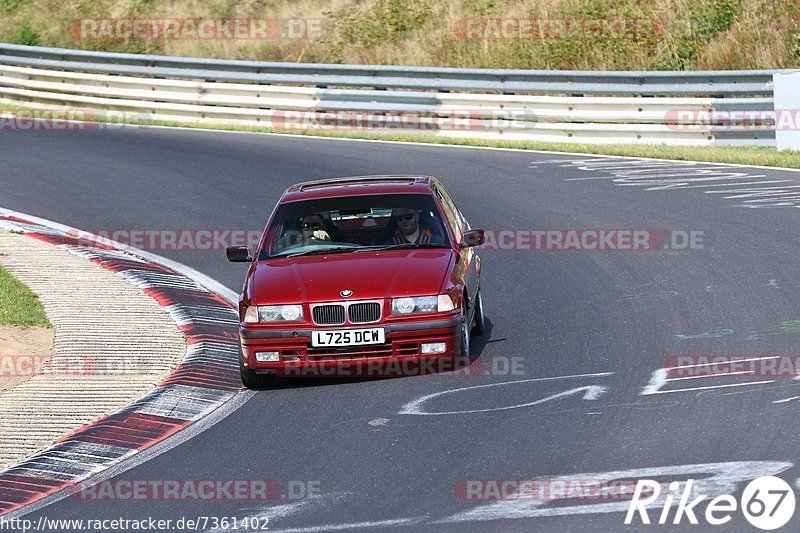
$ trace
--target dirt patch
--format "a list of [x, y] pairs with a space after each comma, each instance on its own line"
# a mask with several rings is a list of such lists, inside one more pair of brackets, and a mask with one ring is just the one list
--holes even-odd
[[37, 327], [23, 328], [16, 326], [0, 325], [0, 390], [9, 389], [30, 378], [53, 353], [54, 333], [52, 329]]

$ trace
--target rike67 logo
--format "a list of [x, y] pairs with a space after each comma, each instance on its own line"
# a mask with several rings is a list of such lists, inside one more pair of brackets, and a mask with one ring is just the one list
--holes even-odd
[[[796, 504], [795, 495], [790, 485], [785, 481], [775, 476], [762, 476], [749, 482], [738, 501], [735, 497], [729, 494], [717, 495], [706, 504], [704, 513], [700, 513], [700, 505], [711, 496], [698, 493], [694, 488], [694, 480], [690, 479], [684, 482], [673, 481], [668, 485], [668, 489], [662, 496], [662, 484], [653, 480], [638, 480], [624, 523], [628, 525], [637, 523], [650, 524], [656, 521], [662, 525], [670, 523], [675, 525], [688, 523], [694, 525], [699, 523], [698, 517], [704, 518], [706, 523], [713, 525], [724, 525], [731, 521], [734, 515], [740, 511], [751, 525], [761, 530], [774, 530], [786, 525], [793, 516]], [[656, 509], [656, 516], [652, 520], [648, 512]], [[670, 514], [673, 506], [677, 507], [670, 521]]]

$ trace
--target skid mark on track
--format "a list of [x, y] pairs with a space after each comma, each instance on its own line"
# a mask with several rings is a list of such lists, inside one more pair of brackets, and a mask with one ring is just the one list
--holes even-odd
[[[321, 496], [313, 496], [308, 498], [287, 504], [282, 504], [256, 508], [246, 508], [241, 510], [244, 514], [239, 516], [239, 523], [245, 523], [249, 525], [257, 523], [256, 527], [241, 528], [244, 530], [272, 530], [271, 526], [275, 520], [283, 519], [296, 514], [310, 506], [323, 500]], [[214, 527], [210, 529], [205, 529], [203, 533], [221, 533], [234, 530], [230, 524], [226, 527]], [[334, 495], [335, 498], [340, 495]]]
[[402, 518], [394, 519], [336, 524], [282, 529], [269, 529], [274, 533], [315, 533], [327, 531], [347, 531], [359, 529], [380, 528], [404, 526], [408, 526], [418, 524], [424, 520], [420, 518]]

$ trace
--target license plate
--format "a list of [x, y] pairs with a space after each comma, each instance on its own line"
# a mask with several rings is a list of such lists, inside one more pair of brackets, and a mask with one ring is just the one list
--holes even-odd
[[381, 344], [385, 342], [385, 333], [384, 328], [370, 328], [366, 329], [334, 330], [312, 331], [312, 347], [342, 347], [375, 344]]

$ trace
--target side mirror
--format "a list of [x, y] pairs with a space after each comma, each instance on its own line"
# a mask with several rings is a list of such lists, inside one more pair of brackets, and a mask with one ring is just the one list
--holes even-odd
[[464, 248], [475, 247], [484, 244], [485, 240], [485, 233], [483, 229], [474, 229], [466, 231], [462, 234], [462, 240], [459, 247]]
[[226, 254], [228, 262], [248, 262], [253, 261], [249, 251], [248, 247], [244, 246], [231, 246], [226, 248]]

